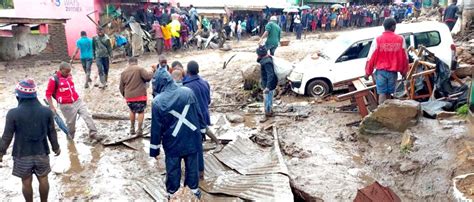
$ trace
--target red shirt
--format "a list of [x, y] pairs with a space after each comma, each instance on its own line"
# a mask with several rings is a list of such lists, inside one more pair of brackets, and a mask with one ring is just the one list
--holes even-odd
[[56, 74], [59, 80], [59, 85], [57, 88], [55, 87], [56, 83], [54, 79], [54, 77], [51, 77], [48, 82], [46, 93], [46, 98], [51, 98], [53, 94], [55, 89], [57, 89], [56, 94], [56, 101], [60, 104], [69, 104], [73, 103], [79, 99], [79, 96], [75, 89], [71, 74], [66, 77], [63, 77], [60, 72], [59, 70]]
[[404, 76], [408, 71], [408, 59], [404, 45], [404, 39], [402, 36], [398, 35], [393, 32], [389, 31], [385, 31], [382, 35], [376, 38], [376, 47], [372, 55], [368, 61], [366, 65], [366, 75], [371, 75], [375, 69], [380, 70], [384, 70], [394, 72], [399, 72]]

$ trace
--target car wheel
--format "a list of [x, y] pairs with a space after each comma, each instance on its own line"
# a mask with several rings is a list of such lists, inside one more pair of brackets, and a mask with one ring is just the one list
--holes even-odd
[[328, 83], [322, 80], [316, 79], [318, 80], [314, 80], [309, 83], [307, 89], [307, 94], [314, 97], [321, 97], [326, 95], [330, 93], [330, 89]]

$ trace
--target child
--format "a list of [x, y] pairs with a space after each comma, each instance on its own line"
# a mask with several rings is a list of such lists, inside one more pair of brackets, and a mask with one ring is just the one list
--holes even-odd
[[165, 43], [165, 50], [171, 50], [171, 44], [172, 46], [171, 39], [172, 39], [171, 34], [171, 26], [172, 25], [168, 24], [165, 26], [161, 26], [163, 34], [163, 38]]
[[242, 30], [241, 22], [239, 19], [237, 26], [237, 41], [239, 42], [241, 38]]

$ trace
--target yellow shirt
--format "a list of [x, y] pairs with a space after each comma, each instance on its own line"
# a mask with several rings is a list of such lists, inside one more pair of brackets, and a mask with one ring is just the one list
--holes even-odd
[[171, 39], [171, 25], [169, 24], [165, 26], [161, 26], [163, 34], [163, 39], [166, 40]]
[[170, 23], [171, 27], [171, 35], [174, 37], [180, 37], [180, 22], [176, 20], [174, 20]]

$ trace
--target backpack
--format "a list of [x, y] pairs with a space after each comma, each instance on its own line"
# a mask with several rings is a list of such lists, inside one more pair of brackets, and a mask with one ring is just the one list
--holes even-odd
[[56, 97], [56, 93], [58, 90], [59, 82], [59, 78], [55, 72], [53, 75], [54, 82], [55, 80], [55, 85], [54, 90], [52, 96], [55, 100], [57, 100]]

